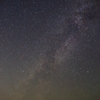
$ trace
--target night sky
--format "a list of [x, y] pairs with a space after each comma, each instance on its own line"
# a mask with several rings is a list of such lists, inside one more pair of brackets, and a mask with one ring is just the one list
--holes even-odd
[[100, 100], [100, 0], [1, 0], [0, 3], [0, 100]]

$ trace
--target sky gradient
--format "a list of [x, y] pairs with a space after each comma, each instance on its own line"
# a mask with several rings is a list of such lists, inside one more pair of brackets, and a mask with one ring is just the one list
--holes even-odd
[[100, 1], [98, 0], [1, 0], [0, 3], [0, 100], [100, 100]]

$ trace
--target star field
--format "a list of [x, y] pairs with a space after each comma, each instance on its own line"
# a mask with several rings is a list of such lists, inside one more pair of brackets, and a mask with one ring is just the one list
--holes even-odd
[[100, 29], [100, 1], [98, 0], [56, 0], [1, 0], [0, 3], [0, 100], [100, 100], [100, 60], [100, 33], [99, 35]]

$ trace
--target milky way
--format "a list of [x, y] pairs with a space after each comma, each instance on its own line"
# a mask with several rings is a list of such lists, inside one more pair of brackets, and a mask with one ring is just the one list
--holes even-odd
[[99, 63], [100, 57], [100, 33], [99, 35], [100, 29], [100, 4], [99, 0], [59, 0], [61, 1], [53, 0], [16, 0], [18, 1], [12, 0], [5, 0], [0, 2], [0, 15], [1, 13], [0, 20], [0, 100], [100, 100], [100, 61]]

